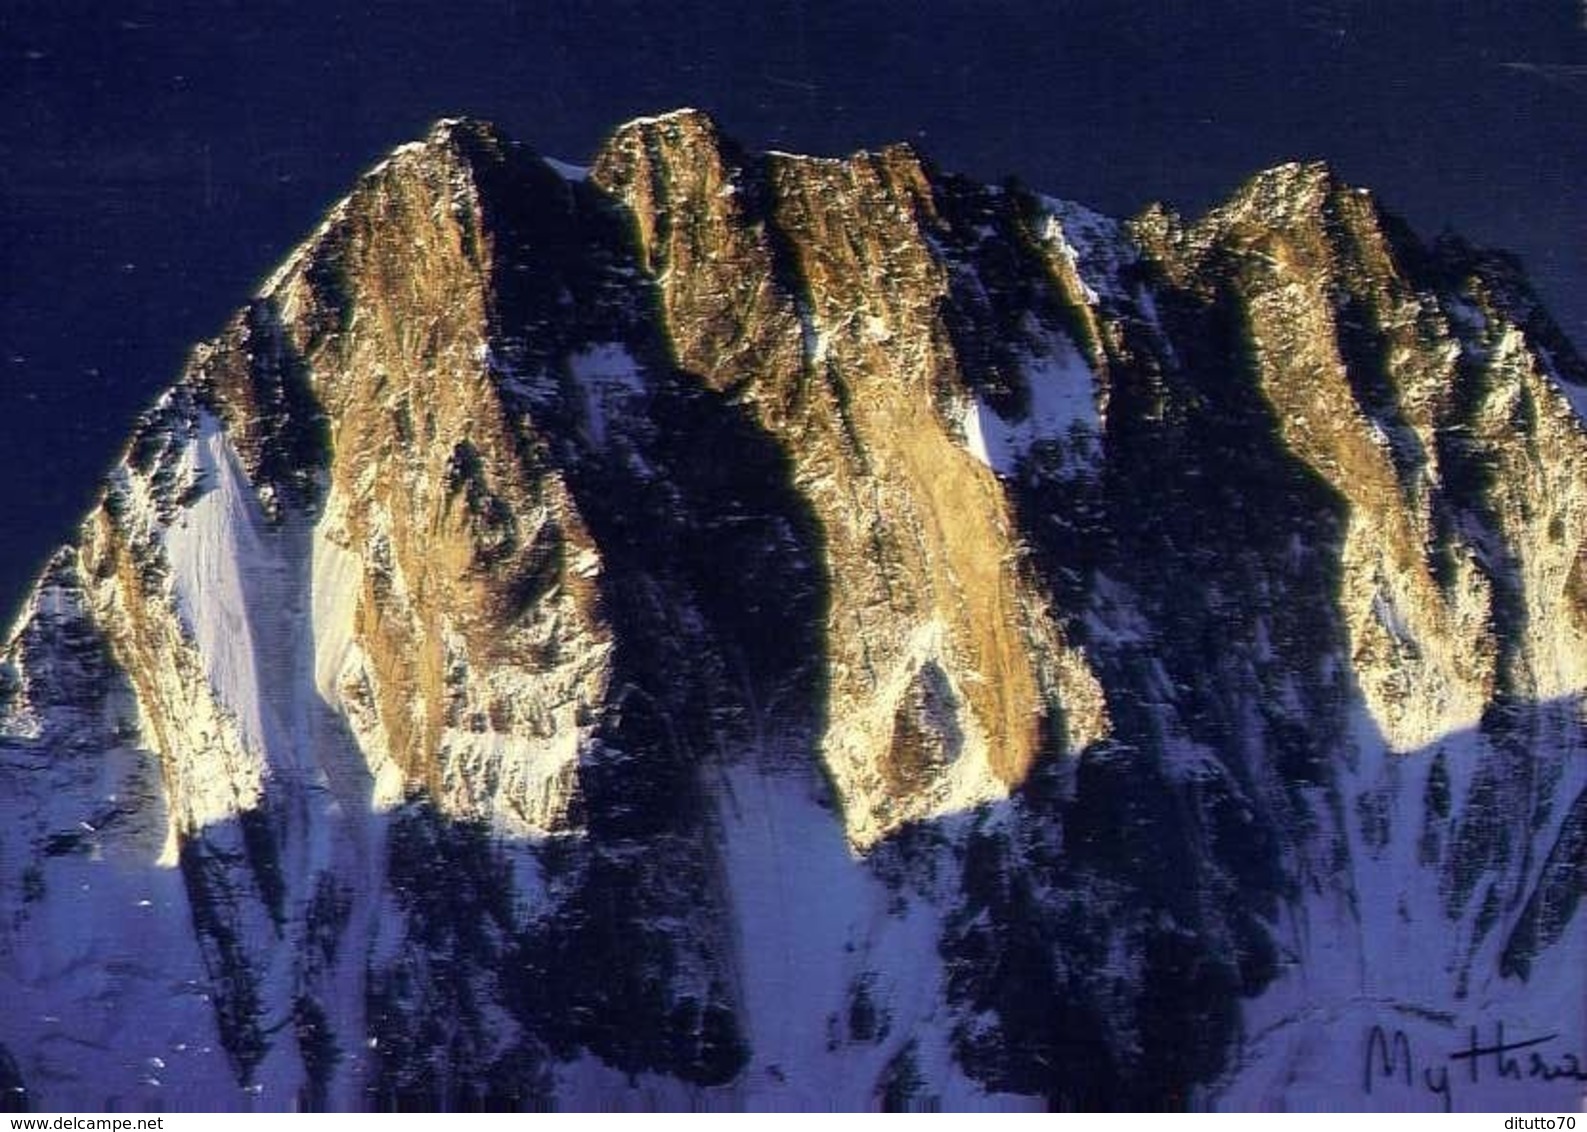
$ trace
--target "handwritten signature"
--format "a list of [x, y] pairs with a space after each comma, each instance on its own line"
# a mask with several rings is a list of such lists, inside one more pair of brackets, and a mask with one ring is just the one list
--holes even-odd
[[1479, 1085], [1487, 1072], [1502, 1080], [1587, 1081], [1582, 1058], [1573, 1052], [1548, 1050], [1559, 1037], [1557, 1033], [1517, 1040], [1506, 1040], [1504, 1022], [1495, 1022], [1493, 1042], [1482, 1044], [1478, 1025], [1471, 1026], [1465, 1047], [1418, 1065], [1411, 1041], [1402, 1030], [1373, 1025], [1366, 1034], [1363, 1086], [1367, 1095], [1372, 1093], [1376, 1082], [1402, 1079], [1406, 1087], [1420, 1087], [1441, 1100], [1445, 1113], [1453, 1111], [1454, 1087], [1463, 1066], [1470, 1085]]

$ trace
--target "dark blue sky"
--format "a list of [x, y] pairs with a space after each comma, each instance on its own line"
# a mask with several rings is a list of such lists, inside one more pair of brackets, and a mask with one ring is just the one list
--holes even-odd
[[992, 180], [1014, 173], [1031, 186], [1125, 215], [1158, 198], [1189, 213], [1203, 209], [1257, 168], [1291, 158], [1325, 157], [1430, 236], [1447, 223], [1475, 241], [1518, 251], [1568, 332], [1587, 345], [1587, 82], [1587, 20], [1580, 0], [1115, 0], [705, 3], [626, 0], [346, 3], [0, 1], [0, 619], [44, 553], [68, 535], [140, 407], [176, 373], [190, 344], [209, 336], [364, 167], [444, 114], [484, 115], [543, 152], [578, 161], [620, 120], [685, 104], [707, 108], [746, 145], [835, 154], [907, 137], [946, 167]]

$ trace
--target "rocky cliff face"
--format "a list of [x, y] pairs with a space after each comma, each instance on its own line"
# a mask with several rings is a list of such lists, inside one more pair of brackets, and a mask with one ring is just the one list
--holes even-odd
[[15, 1103], [66, 1108], [762, 1106], [1560, 1106], [1580, 1094], [1584, 1043], [1587, 618], [1587, 370], [1507, 260], [1445, 240], [1430, 248], [1320, 165], [1273, 169], [1193, 225], [1159, 210], [1121, 224], [1069, 203], [943, 175], [905, 146], [839, 161], [741, 152], [700, 113], [683, 112], [622, 126], [587, 171], [547, 163], [478, 122], [448, 121], [372, 170], [141, 421], [96, 510], [43, 574], [0, 660], [0, 1079]]

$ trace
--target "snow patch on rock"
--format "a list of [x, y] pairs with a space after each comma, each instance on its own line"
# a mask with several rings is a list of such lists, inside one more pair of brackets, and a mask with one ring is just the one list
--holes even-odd
[[646, 395], [647, 389], [639, 364], [622, 344], [614, 343], [598, 343], [576, 352], [568, 357], [568, 367], [582, 394], [588, 440], [598, 446], [606, 445], [612, 424], [631, 409], [632, 405]]
[[1008, 421], [973, 393], [961, 412], [960, 423], [968, 450], [981, 462], [1003, 478], [1015, 475], [1023, 459], [1040, 443], [1054, 440], [1087, 454], [1102, 425], [1096, 403], [1095, 378], [1089, 365], [1066, 337], [1056, 334], [1046, 336], [1045, 352], [1029, 354], [1023, 369], [1029, 395], [1029, 407], [1021, 419]]

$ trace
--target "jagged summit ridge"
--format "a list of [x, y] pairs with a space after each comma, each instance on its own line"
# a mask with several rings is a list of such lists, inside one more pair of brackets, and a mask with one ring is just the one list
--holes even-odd
[[0, 1081], [51, 1107], [293, 1107], [1267, 1105], [1511, 1106], [1565, 1098], [1569, 1081], [1487, 1081], [1447, 1098], [1361, 1077], [1361, 1043], [1375, 1025], [1439, 1050], [1477, 1028], [1555, 1035], [1548, 1066], [1582, 1047], [1582, 735], [1587, 623], [1584, 367], [1507, 261], [1445, 241], [1430, 247], [1321, 165], [1280, 166], [1193, 223], [1156, 208], [1122, 223], [1055, 199], [946, 176], [906, 145], [831, 161], [746, 152], [697, 110], [624, 124], [583, 171], [544, 160], [483, 122], [450, 118], [370, 171], [140, 422], [100, 504], [41, 578], [0, 658], [0, 985]]

